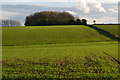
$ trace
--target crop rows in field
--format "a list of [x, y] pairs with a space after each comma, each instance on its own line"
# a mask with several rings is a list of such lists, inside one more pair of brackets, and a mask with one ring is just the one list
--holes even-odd
[[102, 52], [110, 53], [108, 54], [116, 58], [118, 58], [118, 44], [115, 42], [111, 43], [113, 42], [92, 42], [88, 43], [75, 43], [59, 44], [50, 44], [34, 45], [29, 45], [13, 46], [3, 46], [2, 49], [3, 55], [3, 59], [21, 58], [30, 58], [30, 60], [32, 56], [32, 61], [34, 57], [35, 60], [41, 58], [48, 57], [50, 56], [59, 58], [60, 57], [72, 55], [73, 57], [77, 57], [80, 56], [80, 57], [93, 54], [101, 55]]
[[21, 79], [26, 79], [31, 78], [29, 79], [40, 78], [84, 78], [94, 78], [111, 79], [118, 78], [119, 76], [118, 70], [119, 68], [118, 58], [117, 54], [118, 50], [118, 44], [117, 46], [116, 42], [104, 42], [98, 43], [100, 42], [96, 43], [89, 43], [71, 44], [72, 43], [66, 44], [47, 44], [41, 45], [15, 46], [3, 46], [3, 78], [6, 79], [16, 79], [14, 78]]
[[29, 60], [23, 59], [12, 59], [8, 61], [9, 60], [3, 60], [3, 78], [6, 79], [16, 79], [14, 78], [21, 79], [27, 79], [32, 78], [30, 79], [37, 78], [81, 78], [85, 79], [87, 78], [91, 78], [111, 79], [115, 79], [119, 78], [119, 70], [120, 64], [118, 64], [117, 60], [116, 60], [112, 57], [105, 54], [101, 55], [103, 56], [99, 56], [93, 55], [88, 57], [78, 58], [62, 57], [64, 58], [53, 60], [55, 61], [51, 61], [51, 57], [40, 59], [36, 61]]
[[106, 31], [107, 31], [116, 36], [119, 36], [120, 37], [118, 32], [119, 30], [119, 25], [93, 25], [95, 26]]
[[21, 45], [38, 44], [42, 44], [46, 43], [50, 44], [55, 43], [72, 43], [87, 42], [102, 41], [109, 40], [108, 38], [104, 36], [99, 34], [98, 32], [93, 29], [90, 28], [86, 26], [78, 26], [72, 25], [74, 26], [56, 26], [58, 27], [52, 26], [45, 26], [33, 27], [35, 26], [31, 27], [23, 27], [7, 28], [3, 28], [3, 45]]
[[3, 57], [2, 63], [3, 67], [2, 69], [3, 79], [26, 79], [47, 78], [77, 78], [86, 79], [86, 78], [89, 80], [90, 78], [95, 79], [99, 79], [97, 78], [104, 79], [108, 79], [112, 80], [116, 79], [120, 76], [119, 71], [120, 63], [118, 59], [118, 42], [116, 41], [107, 41], [111, 39], [109, 39], [101, 34], [95, 30], [86, 26], [82, 26], [82, 25], [77, 26], [73, 25], [75, 26], [42, 26], [34, 27], [36, 26], [28, 27], [14, 27], [8, 28], [10, 27], [4, 27], [3, 30], [3, 42], [2, 53], [3, 51], [2, 59]]

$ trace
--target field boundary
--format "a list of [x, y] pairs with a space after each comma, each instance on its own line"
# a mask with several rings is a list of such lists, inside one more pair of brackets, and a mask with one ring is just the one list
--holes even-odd
[[117, 37], [109, 32], [105, 30], [99, 28], [92, 25], [86, 25], [89, 27], [94, 29], [101, 34], [113, 40], [120, 41], [120, 37]]

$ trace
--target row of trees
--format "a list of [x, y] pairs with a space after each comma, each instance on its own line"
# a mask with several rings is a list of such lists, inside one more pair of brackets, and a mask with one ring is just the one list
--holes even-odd
[[1, 24], [3, 27], [7, 26], [8, 27], [21, 26], [20, 23], [20, 22], [14, 20], [8, 19], [7, 20], [3, 20], [2, 19]]
[[[75, 17], [69, 13], [67, 12], [59, 12], [49, 11], [45, 11], [43, 12], [38, 12], [30, 15], [26, 17], [25, 22], [25, 26], [40, 26], [44, 25], [42, 26], [47, 25], [86, 25], [87, 24], [87, 20], [85, 19], [80, 20], [80, 19]], [[0, 26], [4, 26], [2, 27], [7, 26], [11, 27], [14, 26], [12, 27], [17, 26], [22, 26], [19, 24], [21, 23], [15, 20], [7, 19], [6, 20], [2, 20], [0, 24], [2, 25]]]
[[74, 24], [72, 25], [79, 24], [87, 24], [87, 20], [85, 19], [79, 20], [81, 19], [76, 19], [74, 16], [67, 12], [57, 12], [49, 11], [46, 11], [42, 12], [38, 12], [30, 15], [26, 17], [25, 24], [25, 26], [34, 26], [49, 25], [63, 25]]

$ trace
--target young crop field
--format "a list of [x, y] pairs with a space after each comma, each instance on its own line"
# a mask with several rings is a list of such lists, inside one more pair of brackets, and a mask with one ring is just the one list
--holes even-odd
[[111, 32], [109, 33], [116, 35], [114, 36], [119, 36], [120, 38], [119, 34], [120, 36], [119, 32], [118, 34], [119, 28], [118, 29], [119, 25], [93, 25], [95, 26], [106, 31]]
[[43, 44], [51, 44], [55, 43], [53, 44], [62, 43], [74, 43], [87, 42], [104, 41], [110, 40], [110, 39], [102, 35], [95, 30], [90, 28], [86, 26], [78, 26], [72, 25], [74, 26], [44, 26], [34, 27], [36, 26], [30, 27], [13, 27], [11, 28], [7, 27], [3, 28], [3, 46], [11, 45], [15, 46], [16, 45], [26, 45]]
[[117, 61], [118, 61], [118, 53], [117, 55], [118, 49], [118, 44], [115, 42], [110, 43], [108, 42], [101, 43], [97, 42], [99, 43], [94, 43], [74, 44], [65, 44], [61, 45], [61, 44], [56, 45], [58, 44], [50, 45], [52, 44], [47, 45], [25, 46], [4, 46], [3, 49], [3, 78], [8, 78], [13, 79], [17, 78], [18, 79], [24, 78], [22, 79], [32, 78], [30, 79], [37, 78], [84, 78], [102, 78], [111, 79], [118, 78], [119, 76], [119, 65]]
[[11, 80], [18, 79], [29, 79], [31, 80], [43, 78], [70, 78], [91, 79], [101, 79], [101, 80], [105, 79], [114, 80], [118, 79], [120, 75], [119, 73], [120, 63], [118, 59], [118, 42], [110, 39], [109, 38], [104, 36], [95, 30], [86, 26], [78, 25], [72, 25], [70, 26], [42, 26], [34, 27], [36, 26], [22, 27], [7, 27], [3, 28], [3, 40], [2, 53], [3, 51], [2, 58], [2, 66], [3, 64], [2, 71], [3, 76], [2, 74], [3, 79], [13, 79]]

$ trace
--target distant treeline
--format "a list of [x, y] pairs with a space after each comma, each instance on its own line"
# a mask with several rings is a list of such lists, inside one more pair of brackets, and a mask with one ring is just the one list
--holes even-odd
[[17, 26], [21, 26], [19, 21], [8, 19], [4, 20], [1, 21], [1, 26], [6, 27], [12, 27]]
[[66, 12], [59, 12], [49, 11], [46, 11], [42, 12], [38, 12], [30, 15], [26, 17], [25, 24], [25, 26], [37, 26], [52, 25], [86, 25], [87, 24], [87, 20], [85, 19], [80, 20], [79, 18], [77, 19], [72, 15], [70, 13]]
[[120, 24], [114, 24], [108, 23], [110, 24], [93, 24], [96, 25], [120, 25]]

